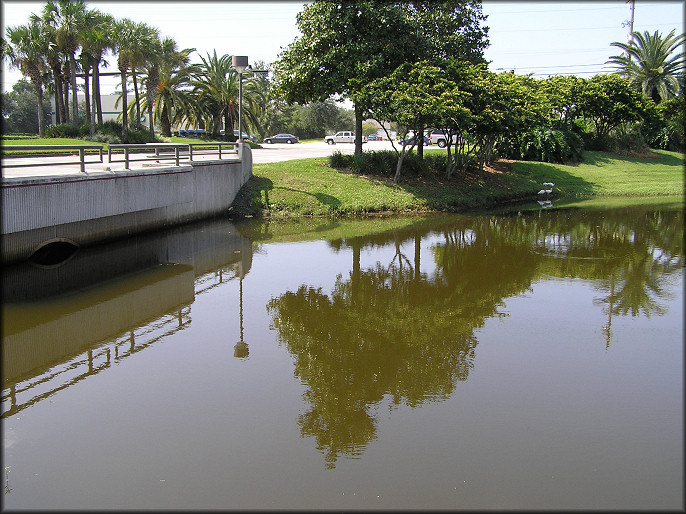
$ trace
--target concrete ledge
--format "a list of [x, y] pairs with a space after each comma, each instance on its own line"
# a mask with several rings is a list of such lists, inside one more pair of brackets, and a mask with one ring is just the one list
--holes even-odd
[[179, 166], [164, 166], [126, 171], [100, 171], [77, 174], [3, 178], [0, 182], [2, 198], [1, 241], [2, 261], [6, 263], [29, 258], [38, 247], [52, 240], [66, 239], [80, 246], [220, 215], [227, 211], [241, 187], [252, 176], [252, 156], [248, 145], [238, 151], [242, 159], [202, 160]]

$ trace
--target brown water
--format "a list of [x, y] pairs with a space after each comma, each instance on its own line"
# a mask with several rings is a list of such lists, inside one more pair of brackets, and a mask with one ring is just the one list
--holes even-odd
[[214, 221], [78, 252], [69, 262], [51, 269], [25, 265], [3, 269], [2, 409], [4, 509], [27, 509], [678, 509], [683, 508], [683, 205], [665, 202], [649, 206], [563, 208], [481, 215], [458, 215], [350, 221], [306, 221], [299, 224]]

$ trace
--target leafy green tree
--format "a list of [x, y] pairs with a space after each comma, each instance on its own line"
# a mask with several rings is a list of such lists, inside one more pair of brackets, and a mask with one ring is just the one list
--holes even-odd
[[298, 15], [297, 24], [302, 35], [281, 53], [275, 67], [279, 90], [287, 101], [304, 104], [311, 101], [322, 101], [331, 96], [338, 95], [353, 99], [355, 115], [355, 154], [362, 152], [362, 122], [367, 113], [355, 103], [353, 95], [358, 89], [374, 80], [387, 76], [403, 63], [413, 63], [429, 56], [439, 60], [448, 56], [470, 60], [483, 60], [483, 48], [487, 45], [486, 34], [488, 29], [478, 26], [483, 19], [480, 2], [464, 1], [433, 1], [377, 2], [371, 1], [339, 2], [321, 0], [309, 5]]
[[647, 30], [643, 34], [633, 31], [632, 38], [628, 43], [615, 42], [611, 44], [621, 49], [626, 53], [612, 56], [607, 62], [615, 65], [620, 75], [629, 80], [631, 84], [657, 103], [665, 101], [677, 95], [680, 91], [679, 76], [683, 76], [686, 63], [684, 56], [683, 45], [686, 38], [686, 34], [676, 35], [674, 29], [664, 38], [657, 30], [651, 35]]
[[41, 29], [41, 25], [34, 20], [25, 25], [6, 27], [6, 39], [3, 44], [3, 58], [7, 59], [11, 67], [18, 69], [26, 76], [28, 76], [35, 90], [37, 99], [37, 113], [38, 133], [43, 138], [45, 134], [45, 119], [43, 105], [43, 87], [47, 78], [48, 66], [46, 56], [48, 43], [44, 33]]
[[[419, 42], [416, 31], [412, 29], [403, 9], [397, 4], [364, 0], [355, 2], [337, 2], [320, 0], [306, 6], [297, 16], [297, 25], [301, 35], [282, 52], [274, 65], [278, 90], [287, 102], [305, 104], [312, 101], [323, 101], [334, 95], [350, 97], [352, 92], [350, 80], [355, 79], [355, 84], [363, 85], [374, 79], [385, 76], [405, 61], [413, 61]], [[355, 151], [358, 155], [362, 150], [362, 130], [363, 110], [355, 104]]]
[[642, 94], [634, 89], [628, 80], [614, 74], [602, 74], [583, 81], [584, 86], [579, 95], [578, 106], [580, 111], [583, 116], [593, 121], [595, 128], [595, 136], [599, 141], [603, 141], [613, 129], [624, 123], [641, 120], [646, 111], [646, 103]]
[[[383, 121], [392, 121], [403, 127], [402, 138], [406, 137], [410, 129], [414, 129], [416, 134], [422, 134], [422, 127], [431, 122], [440, 107], [437, 92], [443, 88], [440, 69], [425, 62], [412, 64], [406, 63], [401, 65], [387, 77], [382, 77], [359, 86], [352, 95], [353, 101], [379, 123]], [[399, 181], [404, 157], [414, 148], [415, 144], [422, 144], [421, 136], [408, 144], [402, 145], [400, 151], [392, 144], [398, 156], [398, 160], [394, 177], [394, 184]]]
[[[25, 80], [20, 80], [13, 85], [12, 91], [2, 94], [2, 100], [0, 103], [2, 114], [0, 121], [2, 125], [1, 129], [3, 134], [18, 133], [39, 134], [38, 119], [36, 115], [38, 101], [36, 92], [31, 83]], [[44, 117], [44, 121], [46, 125], [50, 120], [50, 105], [48, 100], [44, 97], [43, 109]]]

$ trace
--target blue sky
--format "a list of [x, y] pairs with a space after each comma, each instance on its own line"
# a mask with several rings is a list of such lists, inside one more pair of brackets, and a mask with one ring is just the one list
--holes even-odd
[[[624, 24], [630, 17], [629, 4], [623, 0], [609, 2], [595, 1], [521, 2], [483, 1], [483, 10], [488, 16], [490, 46], [485, 53], [490, 62], [489, 69], [496, 71], [515, 69], [516, 73], [543, 76], [550, 74], [572, 74], [587, 76], [611, 70], [603, 63], [618, 50], [610, 46], [613, 41], [627, 42], [628, 29]], [[180, 48], [193, 47], [203, 56], [216, 50], [218, 54], [248, 55], [251, 64], [259, 60], [273, 62], [280, 51], [299, 35], [295, 22], [296, 14], [302, 10], [304, 2], [222, 1], [204, 2], [166, 1], [107, 2], [91, 1], [88, 6], [109, 13], [118, 18], [125, 17], [145, 22], [158, 28], [162, 36], [173, 36]], [[634, 12], [634, 30], [667, 33], [673, 29], [683, 34], [684, 6], [683, 1], [636, 0]], [[26, 23], [31, 12], [39, 13], [44, 2], [2, 0], [3, 27]], [[3, 62], [3, 88], [7, 92], [22, 75], [12, 70], [8, 71]], [[105, 93], [112, 93], [118, 80], [104, 77], [102, 86]]]

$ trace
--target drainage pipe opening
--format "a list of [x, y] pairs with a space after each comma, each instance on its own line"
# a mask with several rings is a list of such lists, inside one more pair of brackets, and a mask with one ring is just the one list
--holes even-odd
[[80, 247], [72, 241], [65, 239], [55, 239], [44, 243], [35, 250], [29, 258], [29, 262], [42, 267], [55, 267], [63, 264], [73, 257]]

